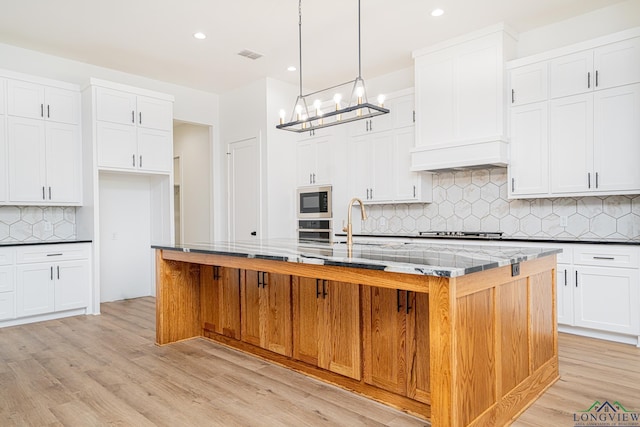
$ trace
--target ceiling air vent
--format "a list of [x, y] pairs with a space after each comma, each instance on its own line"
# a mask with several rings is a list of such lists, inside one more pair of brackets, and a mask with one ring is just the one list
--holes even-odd
[[261, 58], [263, 55], [253, 51], [245, 49], [239, 52], [238, 55], [254, 60]]

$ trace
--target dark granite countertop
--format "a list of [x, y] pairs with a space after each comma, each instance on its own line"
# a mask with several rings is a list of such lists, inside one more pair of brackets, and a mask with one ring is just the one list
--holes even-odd
[[[455, 241], [468, 240], [493, 242], [497, 241], [510, 242], [552, 243], [565, 244], [569, 243], [576, 244], [609, 244], [632, 245], [640, 245], [640, 237], [630, 239], [589, 237], [579, 238], [563, 236], [561, 237], [515, 237], [511, 236], [493, 237], [444, 236], [420, 235], [417, 233], [360, 233], [352, 235], [355, 237], [381, 238], [391, 238], [434, 239], [448, 241]], [[346, 233], [336, 233], [334, 236], [346, 238]]]
[[79, 239], [66, 239], [64, 240], [38, 241], [14, 241], [0, 242], [0, 247], [16, 246], [33, 245], [47, 245], [56, 244], [79, 243], [91, 243], [93, 240]]
[[440, 244], [428, 243], [362, 242], [353, 245], [352, 257], [348, 257], [346, 244], [336, 243], [300, 243], [294, 239], [272, 239], [263, 241], [217, 242], [210, 245], [177, 245], [173, 246], [153, 245], [152, 248], [176, 251], [223, 255], [257, 259], [264, 259], [297, 263], [370, 269], [399, 273], [445, 277], [455, 277], [560, 253], [561, 249], [508, 247], [468, 245], [450, 242]]

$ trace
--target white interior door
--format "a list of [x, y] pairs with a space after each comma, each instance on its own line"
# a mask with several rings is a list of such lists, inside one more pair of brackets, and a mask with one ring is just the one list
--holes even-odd
[[228, 171], [229, 199], [229, 240], [234, 241], [250, 240], [260, 238], [259, 221], [260, 194], [259, 185], [260, 169], [257, 137], [244, 140], [233, 142], [228, 145], [229, 160]]

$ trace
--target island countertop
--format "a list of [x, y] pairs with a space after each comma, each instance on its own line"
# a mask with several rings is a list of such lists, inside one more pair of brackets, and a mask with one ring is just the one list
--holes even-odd
[[486, 246], [467, 245], [452, 243], [411, 243], [377, 242], [354, 243], [350, 258], [345, 244], [335, 243], [301, 243], [293, 239], [271, 239], [265, 240], [230, 242], [217, 242], [205, 245], [152, 245], [154, 249], [210, 254], [298, 263], [368, 269], [399, 273], [444, 277], [458, 277], [477, 272], [535, 259], [560, 253], [562, 249], [548, 248]]

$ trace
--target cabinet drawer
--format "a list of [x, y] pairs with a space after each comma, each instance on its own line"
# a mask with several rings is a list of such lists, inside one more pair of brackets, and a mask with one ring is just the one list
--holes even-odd
[[0, 320], [6, 320], [15, 318], [15, 296], [14, 292], [7, 292], [5, 293], [0, 293]]
[[0, 293], [9, 292], [14, 290], [14, 266], [2, 266], [0, 269]]
[[0, 248], [0, 266], [5, 265], [11, 265], [14, 263], [15, 255], [15, 250], [12, 246], [11, 248]]
[[68, 244], [42, 245], [37, 245], [26, 247], [20, 247], [16, 249], [16, 263], [20, 264], [42, 262], [56, 262], [64, 260], [85, 259], [90, 257], [90, 243], [70, 243]]
[[590, 265], [612, 267], [639, 268], [639, 254], [640, 248], [632, 246], [626, 247], [621, 247], [602, 245], [594, 245], [574, 248], [574, 264], [581, 265]]

